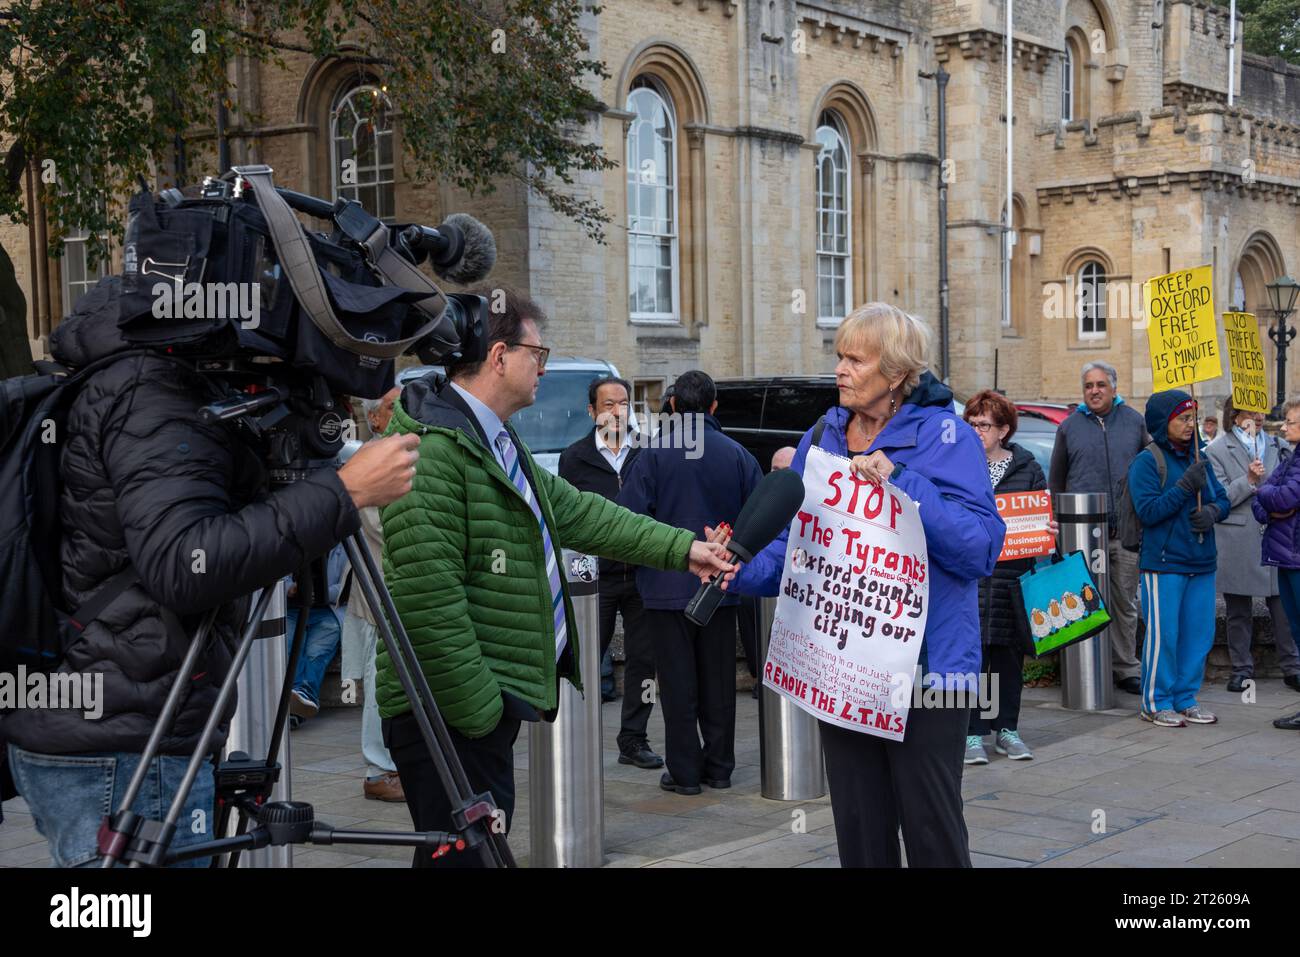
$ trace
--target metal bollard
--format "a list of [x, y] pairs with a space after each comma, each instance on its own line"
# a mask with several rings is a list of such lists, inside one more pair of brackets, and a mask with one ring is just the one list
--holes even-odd
[[[761, 781], [761, 796], [769, 800], [798, 801], [819, 798], [826, 793], [824, 762], [817, 719], [768, 687], [760, 686], [759, 704]], [[777, 598], [761, 598], [759, 606], [758, 627], [760, 673], [766, 660]]]
[[560, 682], [557, 720], [553, 723], [537, 722], [529, 727], [530, 867], [599, 867], [604, 863], [603, 792], [603, 754], [601, 720], [598, 572], [597, 558], [564, 549], [562, 559], [577, 622], [581, 672], [587, 690], [584, 697], [566, 681]]
[[[1060, 527], [1059, 550], [1062, 555], [1081, 550], [1098, 588], [1110, 607], [1108, 540], [1108, 496], [1103, 493], [1061, 493], [1054, 496], [1054, 511]], [[1110, 637], [1108, 628], [1092, 638], [1066, 647], [1060, 652], [1060, 671], [1063, 707], [1071, 710], [1098, 711], [1114, 708]]]
[[[266, 758], [288, 657], [286, 630], [287, 590], [285, 581], [277, 584], [263, 620], [265, 625], [279, 622], [276, 634], [266, 634], [252, 644], [245, 666], [237, 680], [237, 708], [231, 724], [225, 752], [241, 751], [258, 760]], [[292, 845], [282, 845], [241, 852], [239, 863], [240, 868], [286, 868], [292, 866]], [[291, 801], [291, 761], [288, 724], [278, 753], [282, 770], [269, 801]], [[231, 815], [232, 835], [239, 815]], [[257, 603], [258, 595], [254, 595], [253, 606]]]

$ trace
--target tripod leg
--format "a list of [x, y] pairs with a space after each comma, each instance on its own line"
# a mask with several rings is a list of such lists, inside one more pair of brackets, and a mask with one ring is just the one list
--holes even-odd
[[[369, 607], [374, 610], [377, 628], [385, 644], [404, 692], [412, 705], [413, 713], [440, 779], [454, 806], [462, 806], [474, 793], [399, 616], [362, 535], [358, 532], [344, 542], [358, 584]], [[504, 834], [492, 830], [491, 822], [483, 825], [488, 838], [479, 845], [484, 864], [497, 867], [512, 867], [515, 863]]]
[[[251, 728], [247, 720], [241, 724], [239, 711], [231, 730], [231, 739], [240, 738], [241, 749], [251, 756], [266, 754], [265, 766], [269, 769], [276, 765], [288, 721], [289, 705], [298, 663], [305, 651], [310, 609], [314, 599], [313, 578], [309, 564], [298, 571], [297, 578], [299, 591], [295, 601], [298, 613], [295, 630], [290, 642], [279, 693], [271, 710], [265, 697], [270, 676], [263, 672], [256, 675], [258, 663], [275, 658], [276, 649], [264, 650], [261, 659], [256, 657], [257, 646], [251, 651], [249, 664], [241, 675], [240, 708], [252, 708], [247, 717], [255, 720]], [[276, 595], [268, 612], [279, 626], [275, 629], [268, 628], [266, 618], [261, 633], [263, 642], [279, 642], [283, 640], [287, 613], [286, 584], [282, 581], [275, 586]], [[292, 867], [289, 848], [262, 850], [262, 864], [277, 867]], [[267, 796], [267, 800], [288, 800], [290, 796], [289, 779], [291, 772], [288, 746], [284, 743], [286, 757], [280, 778], [286, 784]], [[234, 837], [242, 836], [251, 824], [249, 814], [240, 807]], [[238, 867], [242, 848], [236, 844], [224, 866], [232, 869]], [[262, 740], [268, 724], [270, 728], [269, 738]]]
[[[129, 783], [119, 810], [130, 810], [142, 787], [149, 768], [158, 751], [163, 735], [172, 724], [187, 677], [191, 674], [215, 620], [218, 609], [213, 609], [204, 616], [180, 666], [175, 681], [170, 689], [162, 710], [152, 730]], [[103, 855], [101, 867], [112, 868], [120, 856], [115, 846]]]
[[[230, 669], [222, 683], [217, 700], [208, 716], [181, 783], [170, 807], [164, 823], [164, 834], [170, 834], [188, 797], [203, 761], [207, 757], [216, 728], [234, 692], [238, 674], [242, 669], [274, 591], [268, 588], [263, 590], [243, 635]], [[140, 867], [140, 861], [133, 861], [131, 867]], [[167, 850], [164, 845], [158, 858]]]

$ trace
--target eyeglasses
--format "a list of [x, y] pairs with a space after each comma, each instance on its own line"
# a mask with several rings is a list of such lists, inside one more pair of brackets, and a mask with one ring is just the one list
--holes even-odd
[[972, 428], [981, 433], [984, 433], [990, 430], [998, 427], [995, 423], [989, 422], [980, 422], [968, 421], [968, 423]]
[[544, 370], [548, 360], [550, 349], [546, 347], [516, 342], [514, 343], [508, 343], [508, 347], [520, 347], [533, 351], [539, 370]]

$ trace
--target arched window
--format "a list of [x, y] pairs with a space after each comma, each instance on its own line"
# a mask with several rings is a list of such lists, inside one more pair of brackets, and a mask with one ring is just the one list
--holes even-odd
[[676, 121], [670, 100], [652, 79], [643, 76], [632, 83], [626, 109], [635, 115], [628, 128], [626, 144], [626, 166], [628, 202], [629, 309], [633, 320], [678, 322], [678, 239], [676, 145]]
[[393, 221], [395, 214], [392, 103], [381, 88], [371, 83], [350, 88], [341, 96], [331, 113], [331, 156], [332, 194], [357, 201], [370, 213], [386, 221]]
[[1074, 119], [1074, 57], [1071, 44], [1067, 38], [1061, 64], [1061, 120], [1067, 122]]
[[1234, 272], [1233, 281], [1233, 289], [1230, 304], [1231, 309], [1235, 311], [1246, 311], [1246, 301], [1245, 284], [1242, 276], [1240, 270]]
[[1104, 266], [1096, 260], [1089, 260], [1080, 268], [1076, 278], [1076, 314], [1079, 338], [1103, 338], [1107, 333], [1106, 318], [1107, 293], [1106, 288], [1106, 275]]
[[63, 256], [60, 265], [62, 300], [62, 310], [65, 317], [71, 313], [76, 301], [96, 284], [99, 279], [109, 274], [110, 263], [104, 255], [92, 266], [88, 255], [89, 231], [82, 228], [75, 228], [68, 231], [63, 240]]
[[833, 111], [823, 111], [815, 137], [821, 148], [816, 158], [817, 238], [816, 249], [816, 271], [818, 287], [817, 317], [820, 324], [838, 324], [852, 308], [851, 268], [849, 151], [843, 121]]

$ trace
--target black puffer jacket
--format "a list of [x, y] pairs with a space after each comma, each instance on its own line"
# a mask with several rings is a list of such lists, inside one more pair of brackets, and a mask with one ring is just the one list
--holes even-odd
[[[106, 580], [133, 563], [141, 579], [89, 625], [70, 649], [59, 672], [103, 673], [102, 716], [93, 721], [74, 710], [15, 710], [0, 720], [0, 736], [24, 749], [42, 753], [141, 752], [179, 669], [188, 639], [169, 636], [158, 610], [160, 602], [175, 612], [191, 636], [204, 611], [221, 605], [209, 641], [193, 673], [182, 677], [186, 684], [176, 722], [162, 740], [162, 754], [190, 754], [230, 664], [251, 591], [279, 580], [359, 527], [359, 515], [336, 473], [329, 469], [268, 496], [262, 462], [227, 427], [201, 424], [196, 410], [213, 399], [210, 383], [180, 363], [156, 356], [137, 356], [114, 362], [92, 376], [71, 406], [61, 458], [64, 592], [68, 607], [78, 607]], [[74, 368], [127, 348], [115, 324], [116, 277], [103, 281], [53, 333], [50, 349], [59, 361]], [[219, 727], [224, 742], [234, 702]]]
[[[1019, 647], [1031, 654], [1033, 649], [1027, 623], [1018, 609], [1014, 594], [1020, 575], [1032, 568], [1036, 560], [1031, 558], [999, 562], [990, 577], [981, 580], [979, 586], [980, 600], [981, 635], [983, 644]], [[1012, 442], [1009, 448], [1013, 455], [1010, 466], [994, 490], [996, 494], [1041, 490], [1047, 487], [1046, 479], [1040, 467], [1028, 450]]]

